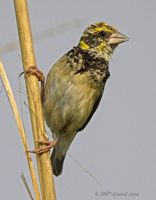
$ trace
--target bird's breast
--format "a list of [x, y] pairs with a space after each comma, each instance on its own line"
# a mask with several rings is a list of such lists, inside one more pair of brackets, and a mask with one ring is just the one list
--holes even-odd
[[94, 87], [92, 82], [88, 78], [87, 74], [83, 73], [84, 74], [76, 74], [69, 68], [61, 68], [63, 69], [58, 68], [57, 70], [51, 71], [48, 77], [45, 90], [45, 94], [44, 111], [47, 124], [50, 128], [55, 134], [69, 134], [76, 131], [84, 124], [91, 112], [94, 104], [98, 97], [100, 92], [102, 91], [100, 87]]

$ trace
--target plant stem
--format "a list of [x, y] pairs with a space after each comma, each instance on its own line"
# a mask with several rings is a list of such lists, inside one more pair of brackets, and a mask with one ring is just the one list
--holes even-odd
[[[25, 71], [28, 67], [32, 66], [36, 66], [36, 62], [34, 52], [32, 41], [32, 37], [31, 32], [28, 12], [27, 1], [25, 0], [14, 0], [14, 4], [15, 8], [17, 22], [19, 37], [21, 49], [22, 58], [24, 69]], [[38, 80], [35, 76], [25, 76], [27, 92], [30, 114], [32, 126], [34, 141], [35, 149], [39, 148], [40, 144], [39, 146], [35, 141], [44, 140], [46, 136], [45, 131], [43, 115], [40, 94]], [[50, 160], [49, 152], [40, 155], [36, 155], [38, 168], [39, 177], [40, 181], [40, 185], [42, 196], [42, 200], [55, 200], [56, 198], [55, 189]]]

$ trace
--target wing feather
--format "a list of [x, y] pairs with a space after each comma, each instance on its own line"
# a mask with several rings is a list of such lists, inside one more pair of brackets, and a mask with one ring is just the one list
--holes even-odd
[[77, 132], [82, 131], [87, 125], [91, 119], [93, 115], [97, 109], [101, 100], [103, 92], [103, 90], [99, 95], [97, 99], [94, 104], [90, 114], [86, 121], [82, 126], [83, 127], [79, 128]]

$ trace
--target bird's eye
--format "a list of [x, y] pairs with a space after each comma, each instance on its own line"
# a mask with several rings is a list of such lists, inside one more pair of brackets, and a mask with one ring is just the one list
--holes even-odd
[[101, 34], [99, 35], [103, 37], [106, 36], [106, 32], [105, 31], [102, 31], [98, 34]]

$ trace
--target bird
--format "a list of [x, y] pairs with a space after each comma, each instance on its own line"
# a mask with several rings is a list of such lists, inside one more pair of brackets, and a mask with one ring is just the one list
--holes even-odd
[[44, 92], [43, 105], [43, 110], [46, 122], [52, 133], [54, 140], [57, 140], [52, 152], [51, 159], [53, 174], [58, 177], [62, 173], [63, 165], [67, 152], [71, 144], [78, 132], [82, 131], [88, 124], [100, 103], [106, 83], [110, 75], [109, 68], [109, 62], [116, 47], [121, 43], [128, 41], [128, 37], [120, 32], [114, 27], [104, 22], [96, 22], [85, 29], [79, 41], [77, 46], [75, 46], [61, 57], [51, 68], [47, 76]]

